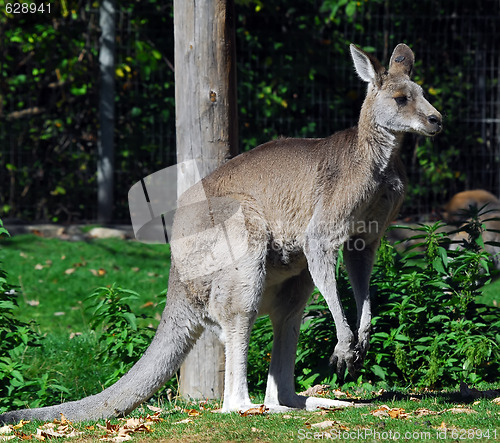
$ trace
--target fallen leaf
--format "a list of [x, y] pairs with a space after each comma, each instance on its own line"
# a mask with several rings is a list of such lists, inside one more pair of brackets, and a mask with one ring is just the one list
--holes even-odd
[[95, 276], [104, 276], [106, 274], [106, 270], [102, 269], [104, 268], [99, 268], [98, 270], [94, 269], [89, 269], [90, 272]]
[[500, 397], [496, 397], [498, 398], [494, 398], [492, 401], [493, 403], [500, 404]]
[[75, 272], [76, 269], [74, 268], [69, 268], [65, 270], [65, 272], [64, 270], [65, 274], [70, 275]]
[[245, 411], [239, 411], [240, 416], [242, 416], [263, 415], [269, 409], [267, 408], [266, 408], [264, 404], [257, 407], [252, 407]]
[[11, 427], [14, 429], [16, 429], [16, 430], [21, 428], [26, 424], [30, 423], [30, 421], [20, 420], [21, 421], [17, 424]]
[[140, 268], [139, 267], [133, 267], [130, 269], [134, 272], [136, 272], [140, 271]]
[[27, 304], [30, 306], [36, 307], [37, 306], [40, 304], [39, 300], [27, 300], [26, 303]]
[[43, 270], [44, 268], [45, 267], [41, 264], [36, 264], [34, 268], [36, 270]]
[[184, 409], [184, 412], [188, 413], [189, 416], [197, 416], [201, 415], [201, 412], [197, 410], [193, 409]]
[[401, 418], [408, 418], [409, 414], [405, 412], [405, 410], [401, 408], [391, 408], [386, 405], [381, 406], [375, 410], [371, 411], [372, 415], [380, 418], [385, 417], [396, 418], [400, 419]]
[[12, 433], [13, 431], [11, 427], [12, 426], [6, 425], [1, 427], [0, 428], [0, 435], [3, 435]]
[[154, 307], [154, 302], [150, 301], [147, 302], [140, 307], [140, 309], [142, 309], [150, 307]]
[[327, 420], [325, 421], [313, 424], [311, 424], [311, 428], [315, 428], [324, 429], [332, 427], [336, 424], [336, 422], [331, 420]]
[[164, 409], [162, 408], [157, 407], [149, 405], [147, 405], [147, 408], [152, 411], [158, 413], [160, 413], [164, 411]]
[[434, 411], [424, 408], [419, 408], [413, 412], [413, 414], [419, 417], [422, 416], [433, 415], [437, 415], [440, 413], [435, 411]]
[[65, 312], [63, 311], [57, 311], [59, 312], [54, 312], [53, 316], [54, 315], [55, 316], [64, 316], [65, 314]]
[[57, 419], [50, 423], [46, 423], [38, 428], [35, 437], [42, 440], [46, 439], [55, 438], [71, 438], [79, 436], [83, 434], [83, 432], [77, 431], [71, 426], [71, 422], [68, 421], [62, 413], [61, 415], [61, 419], [57, 421]]
[[404, 409], [400, 408], [392, 408], [387, 411], [388, 415], [392, 418], [406, 418], [408, 417], [408, 413], [406, 413]]
[[299, 395], [305, 396], [309, 396], [325, 394], [331, 386], [324, 384], [318, 384], [309, 388], [305, 391], [299, 393]]
[[378, 417], [388, 417], [388, 413], [386, 412], [390, 409], [387, 405], [383, 405], [378, 408], [370, 412], [371, 415]]

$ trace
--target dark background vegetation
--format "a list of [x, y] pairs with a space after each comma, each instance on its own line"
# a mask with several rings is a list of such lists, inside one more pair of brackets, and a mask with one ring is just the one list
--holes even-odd
[[[366, 86], [354, 74], [347, 46], [354, 41], [386, 63], [395, 44], [404, 41], [416, 52], [415, 80], [423, 86], [428, 98], [445, 115], [445, 132], [434, 140], [409, 136], [404, 155], [411, 181], [403, 216], [414, 216], [432, 212], [458, 190], [483, 187], [499, 195], [498, 169], [500, 126], [499, 82], [500, 44], [498, 37], [500, 10], [498, 0], [405, 1], [373, 0], [351, 1], [346, 0], [260, 1], [236, 1], [240, 150], [246, 150], [277, 136], [321, 137], [355, 124]], [[65, 222], [96, 220], [96, 158], [99, 78], [98, 65], [99, 38], [98, 13], [99, 2], [88, 0], [64, 0], [52, 3], [51, 14], [0, 15], [0, 217]], [[139, 179], [175, 162], [175, 135], [172, 2], [121, 0], [117, 2], [116, 126], [115, 131], [116, 159], [114, 220], [128, 222], [127, 191]]]

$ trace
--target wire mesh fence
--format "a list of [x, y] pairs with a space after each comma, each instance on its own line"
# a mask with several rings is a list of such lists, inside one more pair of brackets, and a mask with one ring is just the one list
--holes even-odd
[[[239, 17], [237, 25], [240, 147], [243, 151], [277, 136], [319, 137], [356, 124], [366, 86], [356, 77], [348, 52], [348, 42], [354, 42], [373, 52], [386, 65], [395, 44], [404, 41], [412, 47], [416, 55], [415, 80], [423, 86], [429, 99], [444, 115], [445, 133], [432, 141], [418, 137], [408, 137], [403, 156], [408, 171], [410, 187], [402, 215], [410, 217], [431, 213], [457, 191], [482, 187], [500, 196], [499, 164], [500, 158], [500, 2], [496, 0], [467, 1], [463, 0], [408, 2], [363, 2], [352, 20], [342, 16], [330, 24], [316, 23], [321, 2], [299, 2], [274, 1], [259, 11], [254, 4], [236, 6]], [[15, 94], [3, 94], [0, 130], [0, 208], [3, 216], [32, 220], [94, 220], [97, 212], [95, 173], [99, 34], [97, 9], [88, 1], [79, 3], [80, 19], [71, 31], [82, 36], [79, 45], [67, 46], [85, 70], [83, 85], [64, 84], [53, 67], [44, 88], [18, 87]], [[117, 17], [115, 161], [115, 220], [128, 221], [127, 192], [141, 178], [175, 162], [175, 121], [172, 11], [170, 2], [143, 2], [140, 8], [124, 7], [121, 1]], [[41, 68], [36, 54], [9, 71], [32, 73]], [[7, 41], [0, 44], [3, 54], [17, 55]], [[24, 61], [18, 56], [4, 61], [3, 66]], [[67, 28], [61, 22], [58, 37], [64, 39]], [[61, 59], [69, 55], [61, 52]]]

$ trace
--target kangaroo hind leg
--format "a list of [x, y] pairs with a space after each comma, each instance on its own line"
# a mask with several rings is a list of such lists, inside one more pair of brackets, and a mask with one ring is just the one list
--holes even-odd
[[352, 406], [349, 402], [320, 398], [301, 396], [295, 393], [294, 371], [298, 338], [304, 309], [308, 299], [314, 287], [308, 270], [304, 270], [301, 274], [286, 281], [276, 295], [269, 315], [273, 326], [274, 336], [272, 354], [266, 391], [265, 404], [271, 412], [281, 412], [290, 408], [313, 410], [322, 407]]

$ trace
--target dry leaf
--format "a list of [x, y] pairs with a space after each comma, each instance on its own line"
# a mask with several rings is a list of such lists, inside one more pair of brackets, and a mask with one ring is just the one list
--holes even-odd
[[140, 309], [142, 309], [150, 307], [154, 307], [154, 302], [150, 301], [147, 302], [140, 307]]
[[41, 264], [36, 264], [34, 268], [36, 270], [43, 270], [44, 268], [45, 267]]
[[40, 304], [39, 300], [27, 300], [26, 303], [27, 304], [34, 307], [39, 305]]
[[311, 424], [311, 428], [315, 428], [324, 429], [332, 427], [336, 424], [336, 422], [331, 420], [327, 420], [319, 423]]
[[0, 442], [5, 441], [6, 441], [16, 438], [16, 435], [0, 435]]
[[419, 408], [413, 412], [413, 414], [419, 417], [419, 416], [436, 415], [440, 413], [435, 411], [434, 411], [424, 408]]
[[65, 270], [65, 272], [64, 270], [65, 274], [70, 275], [75, 272], [76, 269], [74, 268], [69, 268]]
[[16, 429], [16, 430], [21, 428], [26, 424], [30, 423], [30, 421], [23, 420], [19, 420], [21, 421], [17, 424], [11, 427], [14, 429]]
[[11, 427], [12, 426], [6, 425], [1, 427], [0, 428], [0, 435], [3, 435], [12, 433], [13, 431]]
[[409, 414], [405, 412], [405, 410], [401, 408], [391, 408], [386, 405], [383, 405], [371, 412], [372, 415], [377, 417], [404, 418], [408, 418]]
[[299, 393], [299, 395], [308, 396], [318, 395], [325, 394], [331, 386], [324, 384], [318, 384], [314, 386], [309, 388], [305, 391]]
[[158, 413], [160, 413], [164, 411], [164, 409], [162, 408], [156, 407], [149, 405], [147, 405], [147, 408], [152, 411]]
[[47, 423], [37, 428], [37, 431], [35, 437], [42, 440], [49, 438], [71, 438], [79, 436], [83, 434], [83, 432], [76, 431], [71, 425], [71, 423], [61, 414], [61, 420], [55, 420], [51, 423]]
[[408, 413], [406, 413], [404, 409], [400, 408], [393, 408], [387, 411], [388, 415], [392, 418], [406, 418], [408, 417]]
[[266, 408], [265, 405], [259, 405], [261, 406], [250, 408], [245, 411], [239, 411], [239, 413], [242, 417], [243, 416], [262, 415], [266, 413], [265, 412], [270, 408]]
[[492, 401], [493, 403], [500, 404], [500, 397], [496, 397], [498, 398], [494, 398]]
[[101, 268], [97, 269], [99, 270], [93, 269], [89, 269], [89, 271], [95, 276], [99, 276], [97, 277], [103, 276], [105, 275], [107, 271], [105, 269]]
[[188, 413], [189, 416], [197, 416], [201, 415], [201, 412], [197, 410], [193, 409], [185, 409], [184, 412]]

